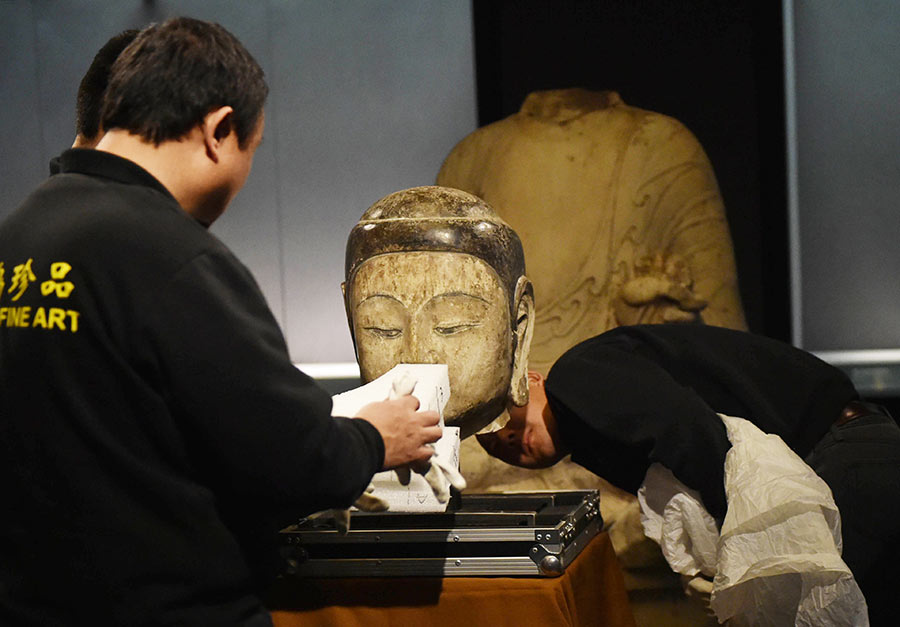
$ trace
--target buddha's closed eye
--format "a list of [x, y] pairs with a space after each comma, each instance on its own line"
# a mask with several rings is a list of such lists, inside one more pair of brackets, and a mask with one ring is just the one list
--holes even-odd
[[365, 326], [364, 329], [368, 332], [378, 337], [385, 339], [394, 339], [399, 338], [402, 334], [402, 330], [398, 328], [390, 328], [370, 326]]
[[481, 326], [481, 323], [475, 322], [468, 322], [464, 323], [442, 324], [434, 326], [434, 332], [439, 335], [448, 336], [466, 332]]

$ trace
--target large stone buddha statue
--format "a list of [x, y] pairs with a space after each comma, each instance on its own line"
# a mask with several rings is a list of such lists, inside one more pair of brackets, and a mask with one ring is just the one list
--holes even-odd
[[[545, 374], [564, 351], [585, 339], [623, 324], [671, 322], [703, 323], [745, 330], [731, 238], [713, 169], [700, 143], [684, 125], [668, 116], [626, 105], [617, 93], [567, 89], [531, 93], [516, 114], [472, 132], [451, 151], [438, 174], [436, 183], [465, 190], [487, 201], [521, 238], [536, 296], [535, 327], [529, 366]], [[644, 539], [635, 499], [567, 460], [543, 471], [525, 471], [490, 458], [470, 441], [462, 443], [461, 460], [471, 491], [600, 488], [603, 516], [622, 564], [640, 566], [659, 561], [657, 548]]]
[[721, 198], [713, 170], [699, 142], [681, 123], [670, 117], [626, 105], [617, 93], [570, 89], [531, 93], [517, 114], [474, 131], [451, 151], [437, 177], [438, 184], [465, 190], [487, 201], [521, 237], [537, 299], [535, 334], [530, 367], [545, 373], [564, 350], [591, 336], [623, 324], [670, 322], [697, 322], [742, 329], [745, 323], [739, 296], [732, 244]]
[[352, 230], [347, 241], [344, 292], [347, 313], [363, 381], [369, 382], [399, 363], [447, 363], [451, 394], [443, 415], [448, 426], [460, 426], [463, 439], [486, 426], [503, 413], [508, 401], [522, 406], [528, 399], [527, 370], [534, 315], [532, 285], [526, 276], [523, 252], [518, 236], [483, 200], [459, 190], [429, 185], [396, 192], [372, 204]]

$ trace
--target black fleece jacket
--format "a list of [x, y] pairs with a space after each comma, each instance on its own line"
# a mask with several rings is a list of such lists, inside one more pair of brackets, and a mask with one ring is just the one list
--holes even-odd
[[562, 439], [572, 448], [572, 460], [625, 490], [636, 493], [651, 463], [660, 462], [687, 486], [699, 491], [709, 512], [721, 521], [726, 509], [724, 489], [724, 460], [730, 444], [718, 413], [748, 419], [764, 432], [779, 435], [792, 450], [804, 458], [857, 393], [849, 379], [839, 370], [808, 353], [784, 343], [749, 333], [704, 325], [672, 324], [620, 327], [580, 343], [565, 353], [552, 367], [545, 386], [549, 404], [558, 421]]
[[236, 624], [262, 609], [255, 591], [271, 564], [275, 530], [305, 514], [352, 503], [383, 463], [383, 441], [367, 421], [330, 417], [330, 396], [291, 364], [282, 335], [251, 274], [220, 241], [185, 213], [161, 183], [135, 164], [105, 152], [75, 149], [62, 153], [59, 173], [50, 177], [0, 227], [0, 499], [0, 624]]

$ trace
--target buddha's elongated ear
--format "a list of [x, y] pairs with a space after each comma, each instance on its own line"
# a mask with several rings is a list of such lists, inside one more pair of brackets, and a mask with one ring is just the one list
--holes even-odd
[[358, 351], [356, 343], [353, 319], [350, 304], [350, 297], [348, 293], [348, 286], [346, 281], [342, 281], [340, 285], [341, 292], [350, 332], [351, 338], [356, 356], [358, 361]]
[[524, 275], [517, 280], [515, 295], [515, 309], [516, 315], [512, 328], [514, 343], [512, 371], [509, 394], [509, 399], [515, 406], [524, 406], [528, 401], [529, 396], [528, 373], [528, 361], [534, 326], [534, 299], [532, 283]]

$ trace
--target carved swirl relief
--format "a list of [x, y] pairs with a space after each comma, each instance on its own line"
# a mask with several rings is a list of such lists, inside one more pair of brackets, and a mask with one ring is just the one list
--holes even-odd
[[[532, 351], [532, 365], [545, 370], [560, 353], [577, 342], [619, 325], [673, 322], [699, 322], [708, 303], [707, 296], [696, 289], [691, 260], [675, 250], [681, 231], [695, 227], [694, 209], [704, 206], [714, 192], [704, 188], [697, 189], [694, 183], [703, 174], [702, 163], [690, 160], [666, 168], [638, 186], [634, 193], [625, 198], [610, 193], [622, 206], [612, 206], [606, 232], [598, 232], [589, 256], [580, 263], [573, 275], [560, 282], [552, 299], [541, 300], [541, 291], [537, 292], [536, 331]], [[684, 193], [693, 186], [692, 193]]]

